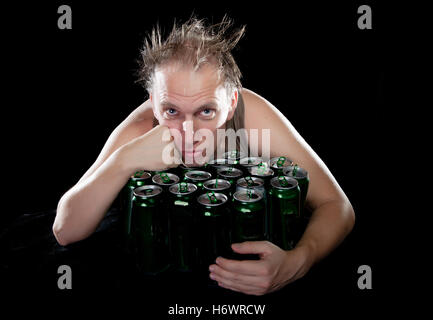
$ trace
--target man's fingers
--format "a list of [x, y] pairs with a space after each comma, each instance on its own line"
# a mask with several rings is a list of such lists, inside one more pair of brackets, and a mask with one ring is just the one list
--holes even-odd
[[266, 255], [271, 253], [270, 243], [267, 241], [244, 241], [246, 242], [232, 244], [232, 249], [236, 252], [242, 254], [262, 254]]
[[214, 275], [221, 279], [226, 279], [238, 284], [254, 287], [260, 288], [260, 278], [256, 276], [244, 275], [245, 274], [236, 273], [229, 271], [223, 269], [217, 265], [212, 265], [211, 268], [211, 275]]
[[258, 290], [255, 287], [234, 282], [234, 281], [221, 277], [217, 275], [214, 275], [213, 280], [217, 281], [219, 285], [230, 290], [242, 292], [248, 294], [253, 294], [253, 293]]
[[246, 260], [240, 261], [227, 259], [219, 256], [216, 260], [216, 264], [222, 268], [228, 271], [236, 273], [242, 273], [240, 274], [255, 276], [263, 274], [264, 268], [264, 263], [259, 260]]
[[[159, 126], [158, 129], [161, 130], [161, 138], [162, 142], [169, 142], [173, 141], [174, 138], [172, 134], [170, 129], [168, 127], [164, 126]], [[157, 127], [153, 128], [156, 129], [156, 128]]]

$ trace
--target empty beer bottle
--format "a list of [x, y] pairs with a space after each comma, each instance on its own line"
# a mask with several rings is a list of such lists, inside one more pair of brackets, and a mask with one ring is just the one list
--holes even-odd
[[305, 169], [301, 168], [296, 165], [287, 167], [283, 171], [284, 175], [292, 178], [297, 179], [300, 190], [300, 208], [298, 217], [295, 224], [295, 242], [299, 241], [308, 223], [308, 219], [310, 218], [310, 212], [305, 209], [305, 202], [308, 191], [309, 181], [308, 173]]
[[243, 190], [252, 189], [257, 191], [257, 192], [262, 194], [262, 197], [266, 197], [266, 192], [263, 179], [256, 177], [246, 176], [237, 180], [236, 185], [236, 191]]
[[217, 178], [215, 179], [208, 180], [203, 183], [203, 187], [206, 193], [207, 192], [222, 193], [226, 195], [229, 199], [232, 196], [231, 191], [232, 190], [230, 182], [226, 180]]
[[283, 173], [286, 176], [291, 177], [297, 180], [300, 190], [300, 204], [301, 208], [300, 212], [301, 216], [304, 211], [305, 202], [308, 191], [309, 183], [309, 179], [308, 172], [304, 169], [295, 165], [296, 166], [291, 166], [284, 168]]
[[192, 171], [198, 170], [202, 170], [202, 168], [200, 167], [189, 167], [183, 164], [180, 164], [177, 168], [177, 174], [179, 177], [183, 177], [187, 172]]
[[282, 156], [281, 157], [277, 157], [270, 159], [270, 166], [274, 171], [276, 176], [283, 175], [283, 169], [286, 167], [293, 165], [293, 161], [286, 157]]
[[[230, 242], [230, 235], [229, 231], [230, 223], [230, 212], [228, 208], [228, 199], [226, 195], [219, 193], [208, 192], [199, 196], [197, 199], [199, 205], [198, 216], [198, 239], [197, 241], [200, 273], [205, 274], [207, 278], [209, 265], [214, 264], [217, 257], [219, 256], [228, 257], [231, 251]], [[214, 281], [207, 280], [211, 283], [214, 283]]]
[[249, 175], [249, 168], [256, 166], [263, 162], [263, 159], [259, 157], [244, 157], [239, 160], [239, 164], [244, 175]]
[[242, 171], [236, 168], [232, 167], [222, 167], [218, 169], [217, 174], [218, 178], [224, 179], [228, 181], [233, 185], [236, 186], [236, 181], [243, 175]]
[[192, 170], [194, 171], [189, 171], [185, 173], [184, 180], [186, 182], [193, 183], [197, 186], [199, 190], [203, 190], [203, 183], [207, 180], [209, 180], [212, 176], [209, 172], [201, 170]]
[[265, 185], [265, 189], [269, 190], [270, 186], [270, 182], [271, 180], [274, 176], [274, 171], [268, 167], [267, 162], [263, 162], [259, 164], [259, 165], [251, 167], [248, 170], [248, 175], [255, 177], [262, 178], [260, 179], [264, 180]]
[[130, 251], [131, 225], [132, 201], [133, 197], [133, 190], [138, 187], [144, 185], [151, 183], [151, 174], [144, 170], [140, 170], [130, 177], [128, 182], [122, 190], [123, 194], [122, 206], [121, 225], [123, 244], [126, 250]]
[[133, 205], [132, 212], [132, 223], [131, 227], [133, 240], [136, 250], [136, 260], [138, 268], [142, 273], [154, 275], [162, 272], [168, 269], [169, 265], [168, 230], [168, 218], [167, 211], [161, 210], [162, 202], [162, 188], [155, 185], [146, 185], [134, 189]]
[[188, 272], [194, 269], [196, 261], [196, 252], [195, 248], [196, 244], [196, 223], [194, 213], [196, 212], [197, 202], [196, 200], [197, 186], [191, 183], [182, 182], [172, 185], [169, 189], [171, 196], [169, 203], [171, 210], [169, 210], [169, 244], [172, 264], [175, 270], [183, 272]]
[[269, 208], [269, 229], [270, 240], [275, 244], [285, 250], [293, 249], [294, 244], [296, 224], [296, 219], [299, 213], [299, 197], [300, 191], [297, 180], [286, 176], [281, 176], [271, 179], [271, 188], [268, 193]]
[[[261, 192], [251, 189], [242, 189], [235, 192], [232, 201], [233, 207], [231, 219], [232, 226], [231, 229], [231, 239], [232, 243], [240, 243], [246, 241], [257, 241], [266, 240], [266, 206]], [[260, 258], [255, 254], [243, 254], [233, 253], [231, 258], [239, 260], [257, 260]]]
[[152, 178], [152, 182], [157, 185], [161, 187], [163, 191], [164, 191], [168, 194], [169, 187], [174, 184], [179, 182], [179, 177], [176, 175], [172, 173], [162, 172], [157, 172]]
[[207, 164], [207, 167], [214, 177], [215, 175], [216, 177], [218, 169], [222, 167], [233, 167], [234, 165], [234, 160], [223, 158], [219, 159], [214, 159], [210, 160]]
[[236, 183], [239, 178], [242, 177], [243, 174], [241, 170], [233, 167], [220, 167], [217, 172], [217, 178], [227, 180], [231, 185], [231, 187], [230, 191], [233, 195], [236, 190]]

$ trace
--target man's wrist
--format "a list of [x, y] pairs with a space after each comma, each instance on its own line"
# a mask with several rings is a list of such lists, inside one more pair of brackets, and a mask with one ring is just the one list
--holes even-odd
[[134, 172], [138, 170], [138, 169], [131, 167], [130, 162], [127, 155], [127, 146], [123, 146], [118, 149], [112, 154], [114, 164], [119, 173], [123, 176], [127, 177], [131, 176]]
[[301, 277], [307, 273], [310, 268], [314, 265], [317, 260], [316, 247], [313, 241], [304, 241], [304, 242], [296, 244], [298, 245], [292, 250], [295, 250], [298, 254], [302, 262], [300, 276]]

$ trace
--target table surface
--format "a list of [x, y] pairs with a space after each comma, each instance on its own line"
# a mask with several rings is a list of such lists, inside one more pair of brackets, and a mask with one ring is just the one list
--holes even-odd
[[307, 276], [286, 286], [280, 290], [260, 297], [247, 295], [217, 287], [211, 287], [202, 279], [190, 274], [167, 273], [162, 276], [147, 277], [139, 274], [123, 251], [117, 236], [119, 215], [119, 211], [113, 208], [107, 214], [94, 234], [82, 241], [63, 247], [56, 242], [51, 229], [56, 211], [49, 211], [22, 215], [0, 232], [0, 274], [1, 288], [3, 292], [23, 294], [32, 293], [41, 298], [65, 295], [67, 290], [59, 290], [56, 283], [60, 275], [56, 272], [60, 265], [69, 265], [72, 270], [72, 291], [75, 296], [92, 294], [106, 296], [141, 297], [142, 301], [148, 301], [148, 307], [164, 312], [168, 307], [177, 304], [214, 304], [255, 303], [270, 304], [275, 314], [285, 309], [288, 301], [308, 302], [314, 296], [321, 296], [339, 298], [351, 296], [356, 290], [356, 280], [351, 284], [346, 284], [347, 277], [338, 280], [342, 270], [347, 270], [342, 257], [345, 253], [336, 254], [321, 266], [312, 268]]

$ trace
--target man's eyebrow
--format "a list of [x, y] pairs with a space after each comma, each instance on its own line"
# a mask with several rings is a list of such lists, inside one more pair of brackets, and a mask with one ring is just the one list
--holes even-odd
[[[210, 101], [203, 104], [194, 111], [197, 111], [202, 110], [208, 108], [213, 108], [218, 109], [218, 105], [217, 103], [213, 101]], [[163, 101], [160, 103], [163, 108], [168, 109], [170, 108], [179, 109], [176, 105], [168, 101]]]
[[208, 102], [203, 104], [198, 108], [196, 109], [199, 110], [211, 107], [212, 108], [218, 109], [218, 104], [216, 102], [210, 101]]
[[179, 108], [176, 105], [168, 101], [163, 101], [162, 103], [161, 101], [161, 106], [165, 108]]

